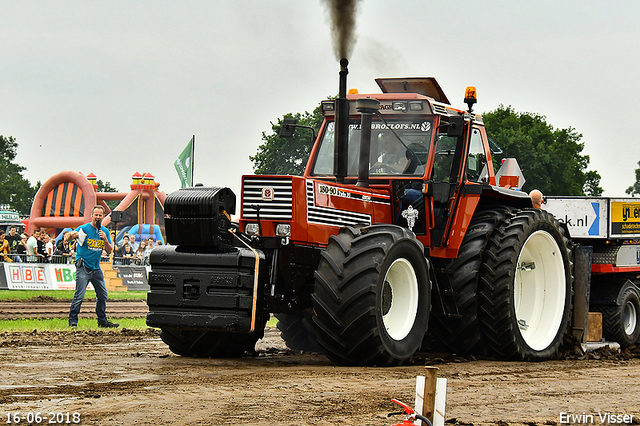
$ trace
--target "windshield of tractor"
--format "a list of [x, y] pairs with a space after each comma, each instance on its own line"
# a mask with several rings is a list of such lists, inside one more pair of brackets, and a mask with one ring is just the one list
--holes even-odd
[[[371, 175], [399, 175], [420, 176], [424, 174], [432, 136], [433, 126], [433, 120], [429, 119], [405, 120], [391, 120], [387, 119], [385, 123], [380, 120], [373, 120], [371, 134], [371, 146], [369, 166]], [[335, 122], [329, 122], [326, 126], [312, 171], [312, 175], [319, 176], [331, 176], [334, 172], [334, 142]], [[351, 120], [349, 127], [348, 154], [348, 176], [358, 176], [358, 167], [361, 129], [359, 120]]]

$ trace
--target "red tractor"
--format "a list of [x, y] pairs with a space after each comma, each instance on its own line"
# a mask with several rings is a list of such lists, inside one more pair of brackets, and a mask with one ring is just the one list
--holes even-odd
[[546, 211], [533, 208], [528, 194], [516, 190], [518, 177], [504, 175], [497, 184], [491, 143], [488, 139], [481, 116], [472, 112], [476, 89], [466, 89], [467, 111], [453, 108], [434, 78], [377, 79], [382, 94], [346, 94], [347, 60], [341, 61], [339, 98], [322, 102], [324, 119], [303, 176], [243, 176], [240, 224], [232, 223], [229, 215], [235, 213], [236, 197], [229, 188], [195, 187], [180, 189], [167, 197], [165, 205], [168, 246], [153, 250], [150, 263], [147, 325], [162, 328], [161, 337], [175, 354], [202, 357], [238, 356], [253, 350], [271, 313], [277, 316], [282, 336], [290, 348], [318, 350], [340, 365], [401, 365], [422, 348], [460, 354], [489, 354], [501, 359], [542, 360], [556, 354], [569, 323], [572, 291], [571, 256], [567, 231]]

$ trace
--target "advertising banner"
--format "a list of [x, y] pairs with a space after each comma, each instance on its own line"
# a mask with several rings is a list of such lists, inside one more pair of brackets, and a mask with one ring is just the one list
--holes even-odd
[[51, 280], [47, 278], [47, 265], [41, 264], [13, 263], [5, 263], [4, 265], [8, 288], [11, 289], [34, 290], [47, 290], [54, 289]]
[[610, 233], [612, 237], [636, 238], [640, 238], [640, 200], [634, 201], [627, 199], [611, 199], [610, 204], [611, 219], [610, 228]]
[[603, 198], [595, 198], [547, 197], [546, 203], [541, 207], [554, 215], [557, 220], [566, 224], [572, 238], [608, 238], [607, 231], [607, 199]]
[[[65, 290], [75, 290], [75, 286], [76, 268], [74, 264], [66, 264], [62, 265], [50, 265], [52, 272], [52, 281], [56, 289]], [[93, 287], [89, 288], [93, 290]]]
[[127, 265], [114, 265], [113, 268], [118, 271], [118, 278], [122, 278], [122, 283], [126, 286], [128, 290], [149, 290], [149, 287], [147, 277], [147, 270], [145, 266]]
[[[74, 264], [50, 264], [28, 263], [3, 263], [3, 273], [6, 284], [4, 288], [20, 290], [75, 290], [75, 282], [76, 268]], [[87, 290], [94, 290], [93, 285], [89, 283]]]
[[4, 271], [4, 266], [2, 271], [0, 271], [0, 289], [8, 289], [6, 278], [6, 275]]

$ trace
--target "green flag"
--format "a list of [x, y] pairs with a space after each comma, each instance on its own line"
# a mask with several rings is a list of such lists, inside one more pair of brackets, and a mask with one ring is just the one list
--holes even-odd
[[175, 161], [174, 165], [178, 173], [181, 183], [182, 188], [193, 185], [193, 152], [195, 135], [192, 138], [182, 152]]

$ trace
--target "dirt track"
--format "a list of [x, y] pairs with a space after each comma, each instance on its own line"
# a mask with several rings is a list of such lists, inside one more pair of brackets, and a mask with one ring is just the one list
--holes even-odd
[[[232, 360], [183, 358], [171, 354], [154, 331], [85, 331], [50, 333], [1, 333], [0, 341], [0, 420], [6, 423], [6, 412], [79, 412], [84, 425], [154, 425], [163, 424], [208, 425], [390, 425], [401, 421], [401, 417], [387, 418], [386, 414], [396, 409], [389, 399], [396, 398], [412, 403], [415, 376], [425, 372], [422, 365], [392, 368], [337, 367], [320, 355], [288, 353], [274, 328], [268, 328], [266, 337], [257, 344], [258, 356]], [[419, 359], [419, 363], [439, 366], [439, 376], [448, 378], [447, 419], [458, 424], [557, 424], [563, 412], [594, 415], [594, 424], [601, 424], [597, 412], [633, 415], [636, 425], [640, 416], [640, 358], [607, 360], [570, 360], [539, 363], [514, 363], [433, 358]]]

